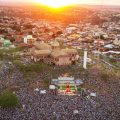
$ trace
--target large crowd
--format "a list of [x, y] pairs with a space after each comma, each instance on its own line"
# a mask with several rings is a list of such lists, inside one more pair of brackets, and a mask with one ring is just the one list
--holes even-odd
[[[0, 108], [0, 120], [119, 120], [120, 116], [120, 102], [115, 100], [113, 100], [112, 101], [111, 96], [99, 95], [95, 97], [90, 97], [82, 96], [81, 94], [73, 96], [61, 95], [54, 95], [49, 92], [49, 90], [45, 90], [48, 91], [44, 94], [42, 94], [38, 91], [34, 91], [33, 89], [27, 88], [21, 88], [20, 90], [16, 92], [17, 96], [19, 97], [20, 103], [19, 107], [18, 107], [15, 109], [6, 109]], [[76, 113], [74, 112], [75, 110], [79, 112]]]
[[[65, 95], [57, 95], [51, 94], [51, 92], [47, 89], [40, 87], [39, 86], [39, 91], [37, 91], [33, 90], [36, 88], [31, 88], [29, 85], [23, 86], [18, 90], [14, 93], [18, 96], [20, 103], [18, 107], [12, 109], [4, 108], [0, 108], [0, 120], [120, 120], [120, 91], [119, 86], [116, 81], [111, 85], [108, 83], [103, 83], [98, 81], [92, 80], [93, 83], [98, 85], [99, 89], [101, 88], [100, 92], [95, 91], [95, 90], [91, 92], [96, 92], [96, 96], [94, 97], [89, 96], [89, 94], [83, 96], [80, 92], [78, 95], [71, 96]], [[22, 77], [18, 71], [17, 71], [12, 75], [15, 77], [12, 77], [14, 83], [15, 82], [20, 84], [24, 84], [17, 81], [21, 81]], [[41, 95], [40, 90], [44, 90], [45, 89], [47, 93], [42, 94]], [[7, 76], [3, 79], [5, 80], [9, 76], [5, 75]], [[5, 84], [0, 84], [2, 89], [2, 85], [5, 86], [3, 85]], [[4, 71], [3, 74], [8, 73]], [[1, 74], [1, 78], [0, 80], [2, 80], [2, 76]], [[104, 91], [104, 93], [102, 89], [106, 89]]]

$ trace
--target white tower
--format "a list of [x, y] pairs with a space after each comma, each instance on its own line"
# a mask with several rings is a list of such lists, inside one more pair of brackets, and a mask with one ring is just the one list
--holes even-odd
[[84, 50], [84, 54], [83, 67], [85, 69], [87, 69], [87, 49]]

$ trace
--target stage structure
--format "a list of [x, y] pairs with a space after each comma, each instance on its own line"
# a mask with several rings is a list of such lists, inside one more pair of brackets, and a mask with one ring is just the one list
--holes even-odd
[[51, 84], [56, 86], [58, 89], [58, 94], [65, 95], [76, 95], [77, 91], [77, 87], [83, 84], [83, 81], [79, 79], [75, 80], [74, 77], [70, 76], [72, 77], [68, 77], [64, 76], [63, 77], [61, 76], [59, 77], [57, 78], [59, 79], [52, 79]]

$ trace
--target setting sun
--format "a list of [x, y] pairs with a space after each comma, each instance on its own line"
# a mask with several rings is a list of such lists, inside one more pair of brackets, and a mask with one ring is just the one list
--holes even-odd
[[77, 3], [77, 0], [36, 0], [34, 1], [40, 4], [48, 6], [54, 8], [58, 8], [70, 5], [73, 5]]

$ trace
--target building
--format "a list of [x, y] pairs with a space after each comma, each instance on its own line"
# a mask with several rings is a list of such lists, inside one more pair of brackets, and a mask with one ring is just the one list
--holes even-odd
[[24, 37], [24, 43], [26, 44], [30, 44], [30, 45], [35, 43], [36, 39], [31, 36], [33, 35], [26, 35], [28, 36]]
[[65, 48], [67, 49], [61, 49], [59, 43], [57, 41], [53, 41], [55, 42], [52, 42], [49, 44], [43, 42], [39, 43], [37, 42], [35, 43], [33, 49], [32, 47], [30, 51], [31, 57], [31, 59], [36, 62], [39, 61], [50, 64], [61, 65], [67, 65], [74, 64], [79, 58], [79, 57], [78, 53], [76, 49], [71, 49]]
[[11, 40], [4, 40], [3, 45], [3, 47], [9, 47], [13, 44], [9, 41]]
[[39, 61], [44, 62], [49, 64], [53, 63], [52, 62], [50, 55], [52, 50], [51, 46], [45, 43], [35, 43], [33, 48], [30, 50], [31, 58], [32, 60], [36, 62]]

